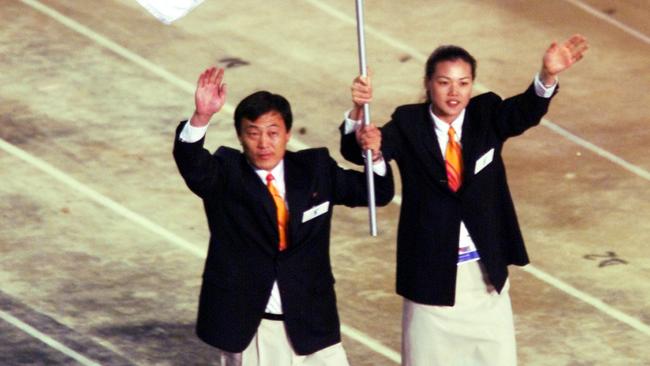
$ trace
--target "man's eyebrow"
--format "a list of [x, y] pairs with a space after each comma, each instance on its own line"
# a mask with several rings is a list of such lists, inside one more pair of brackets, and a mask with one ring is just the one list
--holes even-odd
[[[454, 79], [448, 76], [439, 75], [441, 76], [437, 76], [436, 79], [447, 79], [452, 80]], [[466, 76], [462, 77], [457, 79], [457, 80], [470, 79], [471, 79], [471, 76]]]

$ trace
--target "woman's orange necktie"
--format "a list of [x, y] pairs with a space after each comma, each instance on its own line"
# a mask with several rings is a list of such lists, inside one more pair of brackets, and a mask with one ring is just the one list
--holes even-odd
[[454, 128], [450, 127], [448, 131], [448, 143], [446, 148], [445, 159], [448, 182], [450, 189], [455, 192], [458, 190], [462, 182], [463, 167], [462, 154], [460, 144], [456, 141]]

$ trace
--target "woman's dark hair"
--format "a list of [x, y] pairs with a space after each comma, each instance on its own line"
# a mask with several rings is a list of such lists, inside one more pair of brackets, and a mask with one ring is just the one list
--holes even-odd
[[[425, 81], [428, 82], [434, 73], [438, 63], [446, 61], [450, 61], [461, 60], [469, 64], [471, 67], [472, 80], [474, 80], [476, 76], [476, 69], [477, 63], [473, 56], [467, 51], [461, 47], [453, 45], [444, 45], [438, 47], [432, 52], [427, 61], [425, 67]], [[427, 101], [431, 101], [430, 93], [427, 89]]]

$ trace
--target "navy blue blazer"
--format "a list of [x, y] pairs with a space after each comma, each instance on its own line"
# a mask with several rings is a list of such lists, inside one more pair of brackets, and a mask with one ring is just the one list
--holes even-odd
[[[196, 329], [198, 336], [207, 343], [228, 352], [241, 352], [247, 347], [257, 330], [269, 298], [274, 280], [278, 281], [287, 333], [296, 353], [303, 355], [311, 353], [340, 342], [340, 328], [329, 253], [331, 219], [334, 205], [341, 204], [352, 207], [368, 205], [365, 173], [340, 168], [325, 148], [304, 150], [299, 152], [286, 152], [284, 159], [286, 194], [289, 209], [288, 248], [280, 253], [278, 249], [279, 237], [275, 205], [267, 188], [239, 150], [221, 146], [213, 155], [203, 148], [203, 140], [193, 143], [180, 142], [178, 137], [183, 126], [183, 121], [177, 130], [173, 153], [179, 170], [189, 188], [203, 200], [210, 231], [210, 241], [203, 276]], [[395, 193], [390, 167], [385, 177], [375, 176], [376, 203], [380, 206], [388, 204]], [[329, 211], [303, 223], [303, 212], [329, 201]]]
[[[461, 139], [464, 168], [463, 184], [456, 194], [448, 188], [444, 159], [436, 138], [428, 103], [399, 106], [394, 112], [390, 121], [382, 127], [382, 152], [386, 160], [394, 159], [399, 167], [402, 183], [402, 203], [398, 228], [397, 247], [397, 274], [396, 285], [398, 294], [418, 303], [433, 305], [454, 305], [460, 221], [464, 222], [477, 248], [490, 280], [497, 290], [501, 291], [508, 276], [507, 264], [526, 265], [529, 261], [506, 178], [506, 171], [501, 155], [503, 144], [508, 138], [521, 134], [529, 128], [538, 124], [548, 108], [550, 99], [537, 96], [532, 85], [523, 93], [504, 100], [492, 92], [473, 97], [466, 108]], [[354, 134], [341, 135], [341, 153], [349, 162], [362, 163]], [[480, 169], [476, 169], [477, 164], [489, 163]]]

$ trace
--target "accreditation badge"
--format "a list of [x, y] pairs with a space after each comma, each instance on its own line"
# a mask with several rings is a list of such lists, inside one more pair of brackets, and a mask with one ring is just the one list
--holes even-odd
[[480, 258], [478, 251], [465, 226], [461, 221], [461, 224], [459, 242], [458, 260], [457, 264], [460, 265], [471, 262], [478, 261]]

